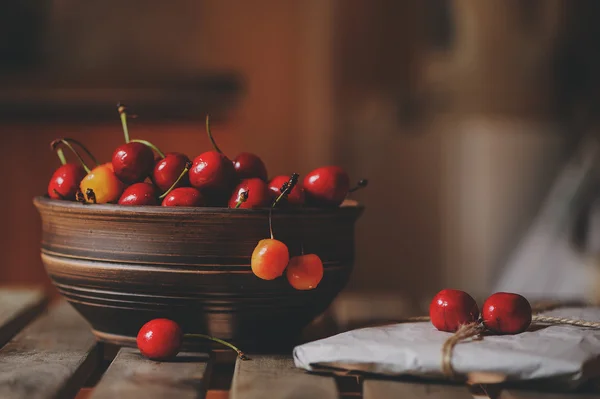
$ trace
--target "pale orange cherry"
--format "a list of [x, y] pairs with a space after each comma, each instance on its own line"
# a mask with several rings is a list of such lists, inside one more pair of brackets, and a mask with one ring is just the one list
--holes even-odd
[[91, 203], [103, 204], [104, 203], [116, 203], [120, 197], [125, 188], [125, 186], [117, 176], [115, 175], [112, 163], [109, 162], [98, 166], [91, 170], [80, 183], [80, 190], [83, 194], [86, 202]]
[[282, 242], [276, 239], [268, 238], [259, 241], [253, 252], [251, 259], [251, 267], [254, 274], [258, 277], [265, 280], [273, 280], [282, 275], [289, 261], [289, 254], [288, 247]]
[[305, 255], [297, 256], [290, 259], [287, 269], [286, 276], [291, 286], [298, 290], [311, 290], [316, 288], [323, 278], [324, 270], [322, 261], [316, 254], [307, 254]]
[[[252, 253], [251, 262], [251, 268], [254, 274], [258, 277], [265, 280], [273, 280], [283, 275], [283, 273], [290, 259], [288, 248], [286, 244], [274, 238], [272, 226], [272, 214], [271, 210], [276, 206], [281, 199], [287, 196], [297, 183], [299, 174], [295, 173], [292, 175], [279, 196], [273, 203], [269, 212], [269, 224], [270, 238], [260, 240]], [[241, 203], [239, 199], [237, 204]], [[249, 193], [245, 191], [246, 195]]]

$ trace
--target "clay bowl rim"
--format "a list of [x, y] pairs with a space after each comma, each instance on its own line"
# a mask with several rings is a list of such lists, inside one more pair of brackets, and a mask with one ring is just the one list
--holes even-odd
[[245, 215], [267, 215], [272, 211], [272, 215], [331, 215], [347, 213], [353, 214], [356, 219], [364, 212], [365, 206], [354, 200], [336, 207], [326, 207], [320, 208], [314, 207], [266, 208], [256, 208], [252, 209], [242, 208], [234, 209], [226, 207], [165, 207], [158, 205], [135, 206], [114, 204], [83, 204], [73, 201], [53, 199], [46, 195], [40, 195], [33, 198], [34, 205], [40, 210], [44, 208], [59, 208], [84, 214], [95, 214], [109, 216], [128, 216], [137, 215], [141, 216], [198, 215], [206, 214]]

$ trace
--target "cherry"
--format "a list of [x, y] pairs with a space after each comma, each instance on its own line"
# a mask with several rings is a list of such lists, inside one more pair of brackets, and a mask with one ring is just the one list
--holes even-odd
[[215, 143], [210, 130], [208, 115], [206, 121], [206, 129], [215, 151], [208, 151], [199, 155], [193, 160], [193, 164], [189, 174], [190, 184], [197, 189], [208, 193], [211, 197], [219, 198], [227, 193], [228, 196], [230, 191], [236, 182], [236, 175], [233, 163], [222, 152]]
[[[271, 196], [267, 184], [262, 180], [258, 178], [252, 178], [243, 180], [234, 190], [229, 202], [229, 208], [259, 208], [268, 206], [271, 201]], [[244, 192], [247, 197], [245, 201], [240, 201], [240, 197]]]
[[233, 161], [234, 168], [236, 172], [239, 179], [258, 178], [266, 182], [268, 178], [266, 167], [264, 163], [261, 158], [254, 154], [246, 152], [241, 152], [243, 153], [238, 154]]
[[[54, 152], [55, 150], [61, 165], [53, 174], [48, 185], [48, 194], [51, 198], [69, 200], [74, 200], [79, 189], [79, 184], [81, 181], [90, 170], [77, 151], [76, 152], [71, 143], [75, 144], [85, 151], [92, 160], [97, 165], [98, 161], [86, 147], [77, 140], [67, 138], [55, 139], [50, 143], [50, 147]], [[58, 147], [60, 144], [65, 145], [79, 159], [79, 164], [71, 163], [67, 163], [62, 148]]]
[[287, 268], [286, 275], [291, 286], [298, 290], [310, 290], [316, 288], [322, 279], [324, 272], [323, 264], [320, 258], [314, 254], [307, 254], [290, 258]]
[[197, 189], [192, 187], [179, 187], [172, 190], [169, 194], [165, 196], [162, 202], [162, 206], [194, 207], [200, 207], [206, 205], [206, 199], [204, 195]]
[[145, 205], [158, 205], [157, 192], [156, 187], [152, 184], [145, 182], [139, 182], [141, 183], [136, 183], [126, 188], [120, 198], [117, 204], [124, 205], [134, 205], [138, 206]]
[[138, 348], [143, 355], [148, 358], [154, 360], [166, 360], [175, 357], [180, 351], [183, 340], [183, 334], [179, 325], [174, 321], [164, 318], [158, 318], [150, 321], [143, 325], [139, 331], [136, 339]]
[[260, 240], [253, 252], [251, 258], [251, 268], [254, 274], [258, 277], [265, 280], [272, 280], [282, 275], [289, 261], [289, 251], [287, 246], [282, 242], [274, 238], [272, 226], [272, 209], [278, 204], [281, 199], [286, 197], [295, 186], [298, 180], [298, 174], [294, 173], [289, 180], [284, 186], [280, 195], [273, 203], [269, 211], [269, 222], [270, 238], [266, 239]]
[[321, 206], [339, 206], [343, 201], [347, 195], [350, 189], [350, 183], [348, 175], [340, 166], [323, 166], [312, 171], [304, 177], [303, 185], [306, 196], [306, 200], [310, 205]]
[[[159, 158], [156, 162], [150, 178], [160, 191], [166, 191], [172, 186], [184, 169], [186, 165], [190, 160], [187, 155], [180, 153], [175, 152], [171, 153], [167, 153], [164, 158]], [[186, 187], [190, 185], [189, 176], [187, 175], [179, 181], [177, 187]]]
[[49, 182], [47, 190], [49, 197], [54, 199], [71, 200], [75, 200], [80, 181], [85, 177], [86, 171], [82, 164], [68, 163], [64, 155], [62, 148], [56, 148], [57, 141], [53, 141], [51, 144], [51, 149], [56, 151], [56, 153], [61, 163], [61, 166], [55, 170]]
[[84, 195], [87, 203], [96, 203], [100, 204], [105, 203], [114, 203], [118, 201], [125, 187], [123, 183], [115, 174], [113, 168], [112, 163], [105, 163], [96, 167], [89, 172], [80, 183], [80, 190]]
[[123, 183], [130, 184], [140, 182], [150, 175], [154, 166], [154, 155], [151, 149], [147, 146], [139, 142], [129, 142], [116, 148], [112, 157], [112, 164], [116, 175]]
[[430, 304], [429, 311], [431, 322], [440, 331], [454, 332], [462, 325], [479, 320], [479, 309], [474, 299], [467, 293], [463, 291], [452, 289], [444, 289], [436, 294]]
[[251, 268], [254, 274], [258, 277], [265, 280], [272, 280], [282, 275], [289, 261], [289, 254], [288, 247], [282, 242], [273, 238], [265, 239], [259, 241], [252, 254], [251, 261]]
[[76, 193], [79, 188], [79, 183], [86, 174], [85, 170], [79, 165], [72, 163], [66, 163], [57, 168], [53, 174], [48, 185], [48, 194], [52, 199], [74, 200]]
[[143, 181], [152, 173], [155, 163], [153, 149], [164, 159], [164, 154], [152, 144], [144, 140], [130, 140], [126, 119], [126, 106], [119, 104], [118, 109], [122, 121], [125, 143], [116, 148], [112, 157], [112, 163], [115, 175], [122, 181], [127, 184], [131, 184]]
[[486, 328], [491, 331], [498, 334], [517, 334], [526, 331], [532, 320], [532, 310], [530, 304], [526, 298], [518, 294], [503, 292], [499, 292], [492, 295], [485, 300], [482, 310], [482, 316], [483, 322]]
[[142, 326], [138, 332], [136, 340], [137, 346], [142, 355], [150, 359], [159, 361], [172, 359], [180, 352], [184, 338], [189, 337], [205, 339], [219, 343], [228, 347], [236, 351], [241, 360], [248, 360], [245, 354], [235, 346], [223, 340], [204, 334], [183, 334], [182, 328], [175, 321], [165, 318], [158, 318], [149, 321]]
[[[282, 200], [282, 204], [294, 206], [302, 206], [305, 201], [305, 195], [304, 190], [301, 183], [299, 181], [294, 188], [290, 192], [284, 200]], [[272, 195], [272, 198], [275, 199], [281, 194], [281, 189], [286, 182], [288, 181], [289, 177], [284, 175], [280, 175], [272, 178], [268, 185]]]

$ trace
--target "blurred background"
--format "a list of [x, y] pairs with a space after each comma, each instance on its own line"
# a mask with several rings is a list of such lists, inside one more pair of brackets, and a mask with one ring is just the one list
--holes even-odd
[[441, 287], [461, 288], [480, 298], [497, 289], [513, 289], [542, 298], [559, 296], [595, 299], [597, 270], [594, 258], [596, 163], [595, 153], [600, 61], [600, 2], [593, 0], [362, 0], [248, 1], [216, 0], [128, 1], [22, 0], [0, 4], [0, 130], [4, 145], [0, 162], [4, 193], [0, 198], [0, 283], [12, 285], [40, 284], [51, 288], [39, 256], [40, 220], [31, 198], [46, 191], [48, 179], [59, 163], [48, 144], [56, 137], [72, 137], [83, 141], [100, 158], [107, 161], [123, 137], [115, 104], [125, 102], [138, 117], [130, 122], [131, 136], [150, 140], [165, 151], [183, 151], [192, 157], [210, 148], [202, 123], [207, 112], [214, 116], [213, 132], [221, 148], [231, 156], [243, 150], [260, 154], [272, 174], [306, 173], [323, 164], [338, 164], [346, 168], [353, 180], [368, 177], [371, 185], [355, 195], [368, 208], [357, 225], [356, 267], [346, 292], [398, 297], [409, 306], [426, 303]]

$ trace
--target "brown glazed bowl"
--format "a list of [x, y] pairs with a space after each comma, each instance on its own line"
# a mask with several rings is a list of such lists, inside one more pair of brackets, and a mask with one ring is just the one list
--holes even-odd
[[166, 317], [179, 322], [186, 333], [201, 333], [232, 341], [249, 349], [266, 349], [292, 345], [303, 328], [324, 311], [346, 284], [353, 267], [355, 222], [364, 210], [362, 206], [354, 204], [333, 209], [274, 209], [271, 214], [274, 236], [288, 245], [290, 256], [299, 255], [303, 245], [305, 253], [316, 253], [324, 263], [324, 278], [315, 290], [298, 291], [290, 286], [285, 275], [273, 281], [261, 280], [252, 273], [250, 266], [251, 254], [258, 241], [269, 236], [269, 209], [187, 208], [152, 206], [88, 205], [36, 196], [34, 203], [42, 218], [41, 257], [50, 278], [59, 291], [88, 321], [99, 341], [134, 347], [136, 334], [143, 324], [153, 318]]

